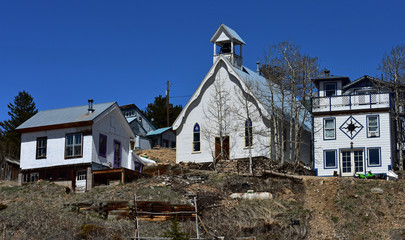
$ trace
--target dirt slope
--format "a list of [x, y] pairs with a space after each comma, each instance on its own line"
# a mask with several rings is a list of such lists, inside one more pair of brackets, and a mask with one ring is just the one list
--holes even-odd
[[[322, 178], [306, 176], [298, 176], [294, 179], [275, 177], [249, 177], [232, 174], [220, 174], [210, 171], [198, 171], [194, 170], [174, 176], [166, 175], [138, 180], [132, 183], [115, 186], [100, 186], [84, 194], [65, 193], [65, 188], [44, 181], [23, 186], [8, 182], [0, 182], [0, 231], [5, 228], [6, 239], [103, 239], [126, 239], [134, 234], [134, 221], [129, 219], [114, 220], [101, 218], [97, 213], [85, 214], [72, 211], [67, 206], [72, 203], [85, 202], [98, 206], [100, 202], [115, 200], [132, 200], [135, 193], [138, 200], [159, 201], [168, 201], [174, 203], [192, 203], [193, 196], [197, 196], [199, 213], [205, 229], [200, 225], [199, 229], [201, 237], [224, 236], [228, 239], [253, 236], [260, 239], [405, 239], [405, 180], [392, 181], [378, 180], [364, 180], [348, 178]], [[142, 236], [157, 237], [167, 230], [170, 223], [152, 222], [141, 222]], [[229, 197], [233, 193], [242, 193], [248, 190], [259, 192], [270, 192], [274, 198], [269, 200], [236, 200]], [[181, 222], [181, 229], [192, 237], [196, 235], [194, 222]]]

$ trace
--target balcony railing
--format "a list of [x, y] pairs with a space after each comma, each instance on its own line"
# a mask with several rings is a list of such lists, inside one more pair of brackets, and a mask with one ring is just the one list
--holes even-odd
[[352, 95], [348, 95], [325, 97], [318, 97], [312, 98], [312, 113], [321, 112], [337, 111], [358, 110], [369, 109], [390, 108], [390, 93], [374, 93], [376, 94]]
[[242, 64], [242, 57], [234, 53], [233, 54], [231, 53], [226, 53], [222, 54], [214, 55], [214, 62], [216, 61], [219, 56], [219, 55], [223, 55], [224, 56], [234, 65], [239, 68], [241, 68]]

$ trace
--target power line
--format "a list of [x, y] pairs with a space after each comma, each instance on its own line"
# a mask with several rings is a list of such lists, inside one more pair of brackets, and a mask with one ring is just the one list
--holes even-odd
[[193, 95], [187, 95], [183, 96], [170, 96], [170, 98], [181, 98], [190, 97]]

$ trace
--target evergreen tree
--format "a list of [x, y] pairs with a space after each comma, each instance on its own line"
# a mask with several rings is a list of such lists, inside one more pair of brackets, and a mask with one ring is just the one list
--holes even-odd
[[185, 233], [181, 231], [179, 223], [176, 217], [174, 220], [173, 218], [170, 228], [170, 230], [166, 232], [164, 232], [162, 236], [168, 238], [172, 240], [188, 240], [190, 239], [188, 235], [188, 234]]
[[33, 98], [27, 91], [23, 91], [18, 93], [18, 95], [14, 97], [14, 102], [7, 105], [9, 109], [8, 115], [9, 115], [11, 119], [0, 122], [0, 135], [2, 143], [4, 153], [12, 157], [18, 158], [20, 146], [21, 138], [20, 134], [16, 130], [17, 127], [37, 113], [38, 111], [36, 108]]
[[[145, 108], [144, 113], [150, 120], [154, 119], [153, 120], [154, 125], [158, 128], [167, 127], [167, 116], [166, 97], [162, 97], [162, 95], [158, 95], [160, 96], [155, 97], [155, 102], [151, 103]], [[173, 104], [169, 104], [169, 121], [170, 125], [172, 125], [177, 117], [183, 109], [181, 105], [179, 105], [173, 106]]]

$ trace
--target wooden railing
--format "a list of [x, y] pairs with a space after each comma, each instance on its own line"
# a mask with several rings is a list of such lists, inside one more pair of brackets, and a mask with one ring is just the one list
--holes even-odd
[[312, 102], [311, 104], [313, 113], [320, 112], [339, 111], [356, 110], [367, 109], [390, 108], [390, 93], [372, 93], [374, 94], [352, 95], [346, 95], [326, 97], [318, 97], [312, 98]]

